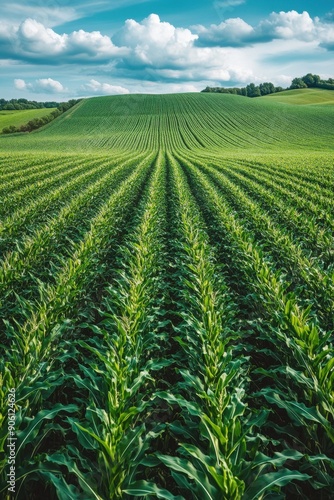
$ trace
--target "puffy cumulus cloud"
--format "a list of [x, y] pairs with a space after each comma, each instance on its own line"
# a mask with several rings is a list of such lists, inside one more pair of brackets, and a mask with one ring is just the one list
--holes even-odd
[[15, 59], [31, 60], [36, 63], [49, 63], [51, 59], [53, 64], [71, 63], [72, 62], [102, 63], [108, 61], [113, 58], [122, 56], [128, 52], [128, 48], [116, 47], [108, 36], [102, 35], [99, 31], [87, 32], [83, 30], [75, 31], [69, 34], [58, 34], [52, 28], [47, 28], [41, 23], [34, 19], [28, 18], [19, 26], [15, 32], [11, 32], [10, 36], [7, 35], [11, 42], [11, 54], [7, 54], [7, 57], [11, 55]]
[[198, 38], [198, 35], [194, 34], [188, 29], [180, 28], [176, 28], [168, 22], [161, 22], [159, 16], [155, 14], [152, 14], [139, 23], [132, 19], [127, 20], [124, 27], [112, 38], [117, 45], [124, 46], [132, 49], [126, 60], [134, 65], [163, 66], [167, 63], [173, 66], [179, 64], [181, 59], [187, 57], [193, 46], [193, 42]]
[[46, 57], [47, 54], [49, 56], [58, 55], [63, 52], [66, 45], [67, 35], [60, 35], [58, 34], [50, 28], [45, 28], [44, 25], [33, 19], [28, 18], [20, 25], [16, 35], [17, 44], [22, 52], [27, 55]]
[[119, 70], [125, 70], [122, 76], [129, 77], [135, 73], [137, 78], [150, 79], [157, 81], [173, 82], [182, 80], [195, 82], [212, 78], [215, 80], [227, 82], [232, 80], [238, 74], [243, 76], [244, 72], [234, 62], [229, 60], [229, 52], [219, 47], [199, 47], [195, 45], [198, 35], [193, 33], [190, 29], [177, 28], [169, 23], [161, 21], [158, 15], [152, 14], [140, 23], [133, 20], [126, 21], [124, 28], [113, 37], [114, 43], [126, 46], [132, 50], [118, 67]]
[[255, 75], [251, 67], [255, 59], [246, 61], [237, 54], [234, 50], [228, 51], [215, 47], [208, 49], [193, 49], [187, 60], [185, 60], [177, 66], [171, 67], [170, 62], [166, 61], [165, 67], [159, 66], [150, 66], [117, 68], [117, 73], [121, 78], [130, 79], [135, 78], [139, 80], [165, 83], [182, 82], [195, 85], [198, 82], [207, 82], [211, 81], [218, 85], [233, 82], [246, 82], [250, 79], [255, 82]]
[[[307, 54], [306, 73], [312, 60], [313, 72], [324, 73], [321, 69], [329, 57], [325, 49], [334, 51], [334, 24], [317, 18], [311, 18], [307, 12], [299, 14], [295, 11], [273, 13], [256, 26], [252, 26], [240, 18], [227, 19], [218, 25], [192, 27], [188, 29], [176, 27], [153, 14], [139, 22], [132, 19], [126, 21], [122, 29], [111, 38], [102, 34], [98, 31], [88, 32], [80, 30], [69, 33], [59, 33], [35, 20], [27, 19], [16, 30], [0, 29], [0, 45], [3, 40], [3, 60], [12, 60], [12, 64], [23, 61], [35, 64], [64, 64], [64, 74], [68, 77], [71, 72], [69, 63], [75, 63], [78, 73], [75, 77], [75, 89], [69, 77], [72, 95], [103, 95], [122, 94], [140, 91], [142, 84], [147, 89], [177, 89], [179, 85], [186, 91], [199, 90], [205, 86], [243, 85], [250, 82], [273, 81], [276, 85], [282, 81], [290, 83], [291, 79], [288, 75], [303, 74]], [[17, 90], [34, 92], [38, 89], [55, 93], [63, 92], [61, 83], [50, 79], [42, 79], [30, 84], [17, 78], [16, 85]], [[323, 57], [322, 66], [317, 64], [319, 53]], [[63, 79], [59, 72], [50, 76]], [[19, 74], [13, 72], [11, 78]]]
[[14, 85], [16, 89], [21, 90], [25, 90], [27, 89], [27, 85], [25, 81], [26, 80], [20, 79], [15, 79], [14, 81]]
[[319, 36], [321, 41], [320, 46], [330, 51], [334, 51], [334, 23], [330, 23], [325, 26], [318, 25]]
[[25, 90], [30, 92], [39, 93], [43, 92], [44, 93], [57, 94], [66, 92], [66, 90], [62, 84], [58, 81], [51, 78], [41, 78], [43, 79], [38, 79], [33, 83], [27, 83], [22, 79], [15, 79], [14, 82], [15, 88], [22, 91]]
[[313, 41], [317, 35], [317, 25], [319, 21], [317, 17], [314, 22], [306, 10], [300, 14], [293, 10], [288, 12], [284, 12], [282, 11], [278, 13], [275, 12], [271, 13], [268, 19], [261, 22], [256, 30], [258, 33], [261, 40], [261, 34], [266, 38], [298, 39], [304, 41]]
[[[213, 75], [223, 81], [228, 81], [232, 78], [231, 71], [235, 65], [226, 63], [226, 50], [214, 47], [198, 47], [193, 44], [199, 36], [192, 33], [190, 29], [178, 28], [169, 23], [161, 21], [158, 15], [153, 14], [140, 22], [129, 19], [122, 28], [114, 37], [115, 42], [98, 32], [86, 32], [81, 30], [68, 34], [60, 34], [32, 19], [28, 19], [21, 24], [16, 34], [17, 52], [21, 58], [35, 63], [44, 64], [54, 63], [59, 64], [71, 62], [88, 63], [104, 66], [117, 78], [128, 78], [177, 81], [198, 81], [209, 78]], [[84, 91], [106, 93], [125, 92], [122, 88], [117, 89], [107, 84], [98, 86], [95, 80], [85, 87]]]
[[103, 58], [107, 60], [115, 56], [120, 56], [126, 53], [127, 51], [114, 45], [109, 37], [100, 33], [99, 31], [87, 32], [80, 30], [72, 33], [68, 36], [67, 41], [66, 51], [68, 55], [75, 54], [85, 54], [97, 59]]
[[[225, 49], [251, 46], [256, 43], [277, 40], [298, 40], [307, 43], [313, 42], [328, 50], [332, 50], [334, 45], [334, 24], [322, 21], [318, 18], [312, 19], [307, 12], [299, 13], [293, 10], [288, 12], [273, 13], [254, 27], [240, 18], [230, 18], [217, 25], [206, 26], [198, 25], [188, 29], [174, 26], [170, 23], [161, 21], [158, 15], [152, 14], [140, 22], [130, 19], [126, 21], [122, 29], [111, 38], [98, 31], [89, 32], [82, 30], [61, 34], [32, 18], [28, 18], [17, 27], [0, 26], [0, 45], [3, 58], [40, 64], [65, 64], [70, 63], [104, 65], [108, 64], [117, 69], [132, 71], [139, 71], [143, 68], [151, 68], [169, 70], [186, 70], [190, 68], [209, 69], [223, 68], [224, 71], [229, 71], [224, 51], [216, 52], [218, 48]], [[237, 0], [226, 0], [226, 4]]]
[[251, 39], [254, 34], [254, 28], [250, 25], [240, 18], [231, 18], [217, 25], [212, 25], [208, 28], [201, 25], [195, 26], [192, 28], [199, 34], [198, 43], [199, 46], [216, 45], [239, 46], [244, 45], [245, 41]]
[[[172, 83], [177, 81], [190, 82], [189, 85], [194, 85], [194, 82], [213, 80], [219, 82], [244, 81], [253, 76], [252, 71], [245, 69], [235, 61], [231, 50], [212, 46], [197, 46], [198, 34], [194, 34], [190, 29], [177, 28], [169, 23], [161, 21], [158, 15], [153, 14], [139, 23], [133, 20], [126, 21], [125, 26], [112, 38], [116, 44], [128, 47], [131, 51], [117, 67], [122, 77], [129, 78], [135, 74], [138, 79]], [[230, 30], [235, 29], [232, 22]]]
[[129, 94], [130, 91], [126, 88], [122, 87], [123, 86], [112, 85], [108, 83], [102, 83], [92, 78], [89, 83], [81, 87], [81, 89], [84, 93], [89, 95], [93, 94], [98, 95], [112, 95]]
[[228, 19], [217, 25], [212, 25], [209, 27], [199, 25], [192, 28], [199, 36], [196, 44], [199, 46], [214, 45], [223, 47], [228, 46], [234, 47], [250, 45], [251, 44], [269, 42], [276, 39], [292, 40], [293, 39], [305, 42], [312, 42], [316, 41], [325, 46], [334, 42], [333, 27], [333, 23], [323, 22], [316, 16], [313, 20], [310, 16], [309, 13], [305, 11], [301, 13], [293, 10], [286, 12], [282, 11], [278, 13], [272, 12], [267, 19], [262, 20], [255, 28], [239, 18], [234, 18]]
[[61, 93], [65, 91], [65, 89], [62, 84], [58, 81], [49, 78], [45, 79], [40, 79], [36, 80], [35, 88], [37, 87], [39, 91], [41, 90], [46, 92], [55, 93]]

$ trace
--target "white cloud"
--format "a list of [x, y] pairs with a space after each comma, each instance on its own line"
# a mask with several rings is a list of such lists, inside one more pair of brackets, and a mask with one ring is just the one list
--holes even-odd
[[187, 68], [178, 70], [162, 69], [157, 69], [149, 73], [161, 79], [170, 81], [174, 80], [185, 81], [202, 81], [209, 80], [217, 82], [228, 82], [232, 81], [245, 82], [255, 78], [255, 77], [252, 71], [238, 65], [237, 63], [233, 65], [230, 55], [226, 57], [226, 62], [220, 66], [218, 65], [214, 66], [211, 60], [211, 66], [200, 68]]
[[106, 83], [101, 83], [97, 80], [91, 79], [89, 83], [81, 87], [83, 91], [89, 94], [94, 93], [92, 94], [103, 95], [129, 94], [129, 90], [121, 86], [113, 85]]
[[[57, 80], [64, 80], [62, 71], [66, 73], [68, 79], [76, 82], [71, 95], [109, 95], [136, 92], [143, 88], [175, 91], [195, 91], [207, 85], [242, 85], [250, 82], [259, 83], [267, 80], [286, 87], [294, 76], [311, 72], [326, 76], [325, 63], [331, 60], [325, 49], [334, 51], [334, 24], [312, 17], [306, 12], [289, 11], [270, 14], [255, 27], [240, 18], [228, 19], [217, 25], [205, 26], [199, 25], [186, 29], [161, 20], [158, 15], [152, 14], [140, 22], [130, 19], [125, 22], [123, 28], [111, 38], [98, 31], [89, 32], [82, 30], [66, 33], [59, 33], [34, 19], [27, 19], [17, 28], [0, 26], [0, 41], [3, 60], [13, 60], [10, 64], [14, 69], [15, 60], [27, 73], [12, 71], [11, 78], [21, 75], [14, 83], [18, 91], [49, 93], [66, 93], [67, 89]], [[56, 78], [43, 78], [32, 82], [29, 63], [35, 72], [36, 65], [59, 65], [50, 76]], [[75, 75], [69, 63], [75, 64]], [[29, 64], [25, 68], [21, 61]]]
[[324, 24], [320, 22], [317, 23], [317, 28], [320, 44], [320, 46], [326, 48], [327, 50], [334, 51], [334, 23]]
[[316, 17], [312, 19], [307, 11], [300, 13], [296, 11], [292, 10], [287, 12], [282, 11], [278, 13], [272, 12], [267, 19], [262, 20], [258, 25], [254, 27], [248, 24], [240, 18], [232, 18], [224, 21], [217, 25], [213, 24], [209, 27], [199, 25], [192, 28], [199, 36], [197, 43], [200, 46], [213, 45], [225, 47], [228, 46], [244, 46], [257, 43], [267, 43], [275, 39], [296, 40], [307, 42], [311, 42], [316, 41], [324, 46], [328, 44], [334, 43], [334, 27], [332, 23], [325, 23]]
[[208, 28], [201, 25], [195, 26], [192, 29], [197, 32], [199, 36], [199, 45], [228, 45], [237, 46], [243, 44], [243, 40], [248, 39], [254, 34], [254, 28], [250, 25], [240, 18], [231, 18], [222, 22], [218, 25], [213, 24]]
[[87, 32], [83, 30], [75, 31], [69, 34], [58, 34], [52, 28], [47, 28], [42, 24], [34, 19], [29, 18], [22, 22], [12, 37], [13, 57], [44, 63], [49, 63], [51, 57], [53, 63], [80, 62], [94, 63], [105, 62], [117, 56], [121, 56], [127, 53], [127, 49], [123, 47], [116, 47], [108, 36], [102, 35], [99, 31]]
[[73, 54], [78, 54], [83, 53], [98, 58], [110, 58], [116, 55], [121, 55], [121, 52], [125, 53], [125, 51], [115, 46], [109, 37], [101, 34], [99, 31], [87, 32], [80, 30], [72, 33], [68, 37], [65, 52], [68, 52], [68, 55]]
[[20, 26], [17, 32], [17, 41], [20, 48], [27, 56], [38, 56], [42, 57], [60, 54], [64, 49], [66, 45], [67, 35], [60, 35], [55, 32], [51, 28], [47, 28], [42, 24], [33, 19], [28, 18]]
[[[244, 68], [234, 60], [230, 49], [223, 49], [219, 47], [199, 47], [195, 45], [199, 35], [192, 33], [191, 29], [176, 28], [169, 23], [162, 22], [157, 15], [153, 14], [139, 23], [133, 20], [126, 21], [124, 28], [112, 38], [116, 43], [127, 46], [131, 51], [124, 59], [123, 66], [126, 73], [137, 73], [137, 78], [141, 76], [146, 79], [149, 75], [153, 80], [194, 82], [211, 79], [221, 82], [228, 82], [234, 80], [243, 81], [253, 76], [252, 71]], [[229, 26], [229, 30], [235, 29], [233, 21]], [[247, 25], [240, 19], [240, 23]]]
[[275, 84], [283, 87], [284, 88], [290, 86], [292, 79], [296, 76], [294, 75], [288, 75], [280, 74], [276, 76], [275, 80]]
[[129, 71], [141, 68], [170, 69], [187, 69], [196, 66], [200, 71], [204, 68], [220, 68], [227, 70], [224, 51], [217, 54], [216, 48], [245, 47], [257, 43], [268, 43], [276, 39], [285, 40], [298, 40], [308, 43], [314, 42], [330, 51], [334, 45], [334, 24], [325, 23], [316, 18], [312, 19], [307, 12], [300, 13], [293, 11], [274, 13], [254, 27], [239, 18], [230, 18], [217, 25], [206, 26], [198, 25], [188, 29], [176, 27], [169, 23], [161, 21], [158, 15], [152, 14], [140, 22], [130, 19], [126, 21], [123, 28], [112, 39], [98, 31], [89, 32], [82, 30], [60, 34], [29, 17], [16, 28], [7, 26], [0, 27], [0, 41], [4, 58], [43, 64], [64, 64], [68, 63], [103, 64], [126, 67]]
[[40, 79], [36, 80], [35, 88], [37, 88], [44, 91], [52, 93], [61, 93], [65, 91], [65, 89], [62, 84], [58, 81], [49, 78], [45, 79]]
[[5, 42], [9, 41], [11, 39], [15, 36], [15, 28], [11, 25], [7, 23], [1, 23], [0, 26], [0, 41]]
[[27, 85], [25, 81], [22, 79], [15, 79], [14, 82], [15, 88], [19, 90], [25, 90], [27, 89]]
[[27, 83], [22, 79], [15, 79], [14, 82], [15, 88], [19, 90], [26, 90], [30, 92], [39, 93], [47, 93], [54, 94], [63, 93], [67, 91], [62, 84], [58, 81], [51, 78], [41, 78], [43, 79], [38, 79], [33, 83]]
[[177, 65], [181, 58], [187, 58], [194, 42], [198, 37], [188, 29], [180, 28], [176, 28], [168, 22], [161, 22], [159, 16], [155, 14], [152, 14], [140, 23], [132, 19], [127, 20], [124, 27], [113, 37], [116, 44], [125, 46], [131, 49], [131, 54], [128, 55], [127, 60], [134, 65], [165, 66], [166, 64]]
[[274, 12], [270, 14], [269, 19], [261, 22], [258, 28], [259, 34], [263, 33], [273, 38], [292, 39], [296, 39], [306, 41], [311, 41], [315, 39], [317, 35], [317, 21], [313, 21], [309, 14], [305, 11], [300, 14], [293, 10], [288, 12], [284, 12], [282, 11], [278, 13]]
[[130, 47], [135, 47], [139, 44], [145, 47], [148, 44], [158, 44], [159, 47], [165, 47], [169, 45], [179, 44], [183, 46], [187, 46], [197, 39], [197, 35], [193, 35], [189, 29], [180, 28], [176, 28], [168, 22], [162, 22], [157, 14], [152, 14], [139, 23], [132, 19], [127, 20], [123, 29], [115, 37], [120, 44]]

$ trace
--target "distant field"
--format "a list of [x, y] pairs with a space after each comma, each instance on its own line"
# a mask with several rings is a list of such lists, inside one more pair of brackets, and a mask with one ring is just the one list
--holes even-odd
[[262, 99], [291, 104], [302, 105], [332, 104], [334, 104], [334, 90], [316, 89], [294, 89], [296, 90], [291, 90], [280, 92], [276, 94], [271, 94], [267, 96], [263, 96]]
[[333, 500], [334, 481], [334, 106], [284, 105], [276, 99], [304, 97], [318, 105], [317, 95], [334, 94], [297, 92], [257, 99], [221, 94], [133, 95], [85, 99], [35, 133], [0, 136], [0, 345], [3, 353], [0, 357], [0, 498], [8, 500], [8, 446], [13, 432], [16, 442], [17, 500], [262, 500]]
[[135, 95], [91, 98], [82, 101], [44, 128], [33, 133], [14, 137], [0, 137], [0, 148], [13, 147], [15, 151], [78, 152], [146, 150], [182, 148], [210, 152], [215, 151], [220, 152], [255, 151], [300, 150], [306, 147], [315, 150], [334, 149], [333, 136], [333, 106], [283, 106], [274, 99], [253, 99], [233, 95], [200, 93], [196, 94], [150, 95]]
[[24, 110], [10, 111], [0, 111], [0, 133], [2, 133], [2, 129], [9, 126], [15, 126], [17, 127], [27, 123], [31, 120], [35, 118], [41, 118], [49, 114], [57, 108], [43, 108], [41, 109]]

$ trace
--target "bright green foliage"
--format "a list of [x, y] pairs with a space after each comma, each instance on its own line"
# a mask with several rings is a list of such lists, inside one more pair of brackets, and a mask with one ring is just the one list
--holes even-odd
[[4, 110], [0, 111], [0, 134], [3, 129], [11, 126], [18, 127], [27, 123], [31, 120], [37, 118], [41, 118], [52, 113], [56, 108], [43, 108], [41, 109], [36, 109], [13, 111], [6, 111]]
[[28, 135], [24, 134], [19, 137], [0, 137], [0, 150], [9, 148], [11, 144], [15, 151], [40, 150], [54, 152], [62, 151], [71, 152], [95, 152], [120, 150], [133, 151], [151, 151], [157, 148], [166, 149], [187, 149], [195, 151], [256, 151], [292, 150], [301, 151], [305, 148], [319, 151], [324, 150], [333, 150], [333, 112], [331, 106], [285, 106], [268, 98], [254, 99], [246, 99], [242, 96], [200, 93], [196, 94], [166, 95], [137, 95], [95, 98], [82, 101], [43, 129]]
[[122, 96], [84, 100], [36, 134], [0, 137], [0, 342], [3, 353], [0, 362], [0, 497], [7, 500], [7, 399], [10, 388], [16, 388], [16, 499], [105, 500], [137, 498], [187, 500], [331, 499], [334, 491], [334, 197], [333, 114], [331, 106], [287, 106], [271, 97], [253, 100], [227, 94], [187, 94], [160, 96]]
[[323, 105], [334, 104], [334, 96], [332, 90], [325, 90], [313, 88], [304, 88], [298, 89], [285, 91], [265, 97], [266, 101], [268, 99], [283, 103], [299, 105]]

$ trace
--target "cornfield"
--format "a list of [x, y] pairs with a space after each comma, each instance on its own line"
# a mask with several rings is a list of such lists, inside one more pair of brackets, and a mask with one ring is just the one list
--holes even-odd
[[[216, 103], [220, 97], [224, 106], [215, 111], [215, 126], [225, 119], [223, 130], [198, 125], [192, 96], [161, 97], [160, 126], [152, 103], [138, 99], [140, 113], [131, 115], [131, 101], [122, 118], [124, 99], [118, 98], [120, 109], [114, 124], [112, 113], [100, 111], [109, 98], [85, 101], [41, 132], [1, 140], [0, 231], [0, 341], [3, 353], [0, 364], [0, 497], [10, 499], [7, 489], [8, 396], [14, 387], [16, 398], [16, 499], [116, 499], [141, 498], [217, 500], [300, 499], [334, 499], [334, 367], [333, 344], [334, 318], [334, 182], [333, 153], [314, 151], [329, 132], [314, 137], [308, 152], [306, 141], [293, 132], [294, 150], [285, 152], [285, 133], [277, 140], [273, 138], [281, 123], [260, 139], [245, 133], [238, 142], [233, 113], [224, 111], [231, 101], [225, 96], [205, 96], [205, 100]], [[70, 152], [66, 138], [62, 149], [61, 128], [78, 148]], [[186, 108], [192, 120], [177, 110], [178, 103]], [[86, 139], [88, 150], [79, 152]], [[201, 96], [198, 113], [205, 103]], [[242, 149], [232, 150], [237, 141]]]

